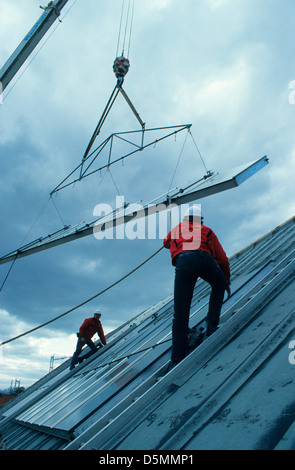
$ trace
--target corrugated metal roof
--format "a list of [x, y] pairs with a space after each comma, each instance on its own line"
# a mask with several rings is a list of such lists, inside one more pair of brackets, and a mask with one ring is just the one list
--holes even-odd
[[[232, 297], [223, 304], [220, 329], [167, 374], [163, 374], [170, 358], [173, 299], [172, 295], [137, 316], [109, 335], [108, 345], [71, 372], [65, 363], [25, 392], [18, 400], [3, 409], [0, 430], [9, 449], [75, 449], [136, 450], [255, 449], [295, 448], [291, 430], [295, 419], [295, 406], [293, 400], [294, 365], [289, 360], [290, 350], [289, 346], [295, 325], [295, 309], [294, 286], [295, 270], [294, 243], [295, 217], [242, 250], [230, 259], [232, 278]], [[190, 327], [200, 324], [206, 316], [209, 289], [205, 282], [197, 282], [191, 309]]]

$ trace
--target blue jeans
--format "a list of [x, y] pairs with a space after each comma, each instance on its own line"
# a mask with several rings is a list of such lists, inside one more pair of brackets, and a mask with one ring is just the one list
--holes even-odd
[[188, 341], [188, 332], [190, 308], [194, 289], [198, 276], [210, 284], [212, 288], [209, 303], [209, 307], [206, 320], [207, 324], [207, 335], [211, 334], [217, 329], [226, 285], [226, 280], [223, 272], [215, 260], [209, 253], [199, 250], [193, 251], [184, 251], [177, 256], [176, 261], [174, 288], [174, 313], [172, 329], [172, 363], [178, 363], [187, 355]]
[[78, 357], [80, 354], [84, 345], [87, 344], [91, 350], [85, 355], [83, 356], [83, 360], [86, 359], [96, 352], [98, 349], [95, 345], [93, 341], [90, 339], [85, 339], [85, 337], [83, 341], [79, 336], [78, 339], [75, 352], [74, 353], [71, 360], [70, 366], [74, 366], [79, 363]]

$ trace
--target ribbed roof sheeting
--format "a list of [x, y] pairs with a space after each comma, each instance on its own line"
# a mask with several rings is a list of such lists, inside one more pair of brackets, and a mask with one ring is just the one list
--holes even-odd
[[[289, 361], [289, 346], [295, 325], [294, 278], [295, 274], [294, 243], [295, 219], [293, 218], [249, 246], [231, 258], [232, 286], [232, 298], [223, 304], [220, 329], [167, 374], [163, 374], [170, 357], [173, 295], [132, 319], [109, 336], [108, 345], [71, 372], [63, 365], [27, 391], [22, 399], [4, 408], [0, 429], [8, 448], [29, 448], [35, 444], [40, 449], [57, 446], [66, 449], [144, 450], [245, 449], [292, 447], [292, 427], [295, 417], [292, 393], [293, 387], [294, 366]], [[209, 289], [205, 283], [200, 282], [196, 286], [191, 311], [190, 327], [199, 324], [206, 315]], [[17, 436], [19, 428], [26, 432]], [[45, 434], [48, 441], [42, 441]]]

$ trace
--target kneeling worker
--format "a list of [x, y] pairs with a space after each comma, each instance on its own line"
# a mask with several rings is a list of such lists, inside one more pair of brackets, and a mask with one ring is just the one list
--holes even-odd
[[199, 205], [194, 205], [188, 209], [181, 223], [174, 227], [164, 240], [164, 246], [171, 251], [172, 263], [175, 267], [174, 294], [174, 313], [172, 329], [172, 350], [171, 365], [173, 366], [180, 362], [187, 354], [188, 344], [188, 332], [190, 308], [194, 289], [198, 277], [200, 277], [211, 285], [212, 290], [210, 295], [209, 308], [206, 320], [207, 325], [206, 336], [211, 335], [218, 327], [225, 289], [230, 297], [230, 269], [228, 259], [216, 235], [210, 228], [203, 225]]
[[[101, 316], [101, 311], [97, 309], [92, 318], [85, 319], [79, 330], [79, 333], [77, 334], [78, 338], [76, 349], [71, 360], [70, 366], [70, 370], [74, 369], [75, 365], [82, 362], [85, 358], [86, 359], [96, 352], [99, 348], [95, 345], [91, 338], [96, 334], [97, 332], [103, 345], [106, 345], [106, 341], [102, 325], [100, 320]], [[85, 344], [87, 344], [91, 350], [85, 355], [81, 358], [78, 358]]]

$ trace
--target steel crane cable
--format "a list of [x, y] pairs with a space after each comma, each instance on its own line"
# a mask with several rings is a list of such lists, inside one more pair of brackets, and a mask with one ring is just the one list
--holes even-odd
[[190, 136], [195, 147], [199, 158], [200, 158], [201, 162], [205, 169], [207, 175], [211, 173], [210, 172], [207, 167], [205, 163], [204, 157], [202, 155], [196, 142], [196, 141], [193, 136], [190, 128], [188, 128], [188, 132], [187, 133], [177, 161], [176, 166], [174, 172], [172, 176], [171, 182], [168, 190], [168, 194], [170, 190], [173, 182], [182, 157], [183, 152], [186, 144], [188, 135], [190, 135]]
[[[126, 14], [125, 28], [122, 47], [122, 56], [124, 56], [124, 52], [126, 39], [129, 20], [131, 5], [131, 1], [132, 1], [132, 7], [130, 23], [129, 32], [128, 48], [127, 57], [128, 59], [130, 52], [130, 48], [132, 32], [133, 23], [134, 15], [134, 8], [135, 0], [131, 0], [128, 1], [127, 16]], [[120, 21], [118, 36], [116, 53], [116, 57], [118, 57], [121, 38], [121, 34], [123, 22], [124, 13], [125, 9], [125, 0], [123, 0], [122, 5]]]
[[2, 346], [16, 340], [33, 332], [65, 316], [83, 306], [95, 299], [121, 282], [127, 278], [143, 266], [158, 254], [160, 253], [163, 248], [163, 246], [155, 252], [140, 264], [125, 275], [121, 278], [112, 284], [96, 294], [72, 308], [52, 319], [44, 323], [25, 332], [19, 335], [7, 340], [0, 343], [0, 346]]
[[188, 131], [191, 137], [196, 149], [202, 163], [205, 169], [207, 174], [211, 172], [208, 170], [203, 157], [195, 140], [192, 134], [190, 128]]
[[169, 194], [171, 188], [177, 171], [182, 155], [184, 150], [188, 135], [188, 132], [187, 132], [178, 158], [174, 172], [172, 176], [171, 183], [170, 181], [170, 186], [169, 186], [167, 194]]
[[[52, 196], [50, 195], [48, 199], [37, 216], [35, 220], [20, 245], [22, 247], [30, 234], [36, 225], [43, 214], [45, 212], [50, 201], [52, 202], [57, 214], [59, 218], [62, 222], [64, 227], [66, 227], [66, 225], [56, 204], [54, 201]], [[1, 293], [6, 283], [11, 272], [18, 257], [20, 250], [19, 248], [16, 252], [15, 256], [9, 269], [0, 287], [0, 293]]]

